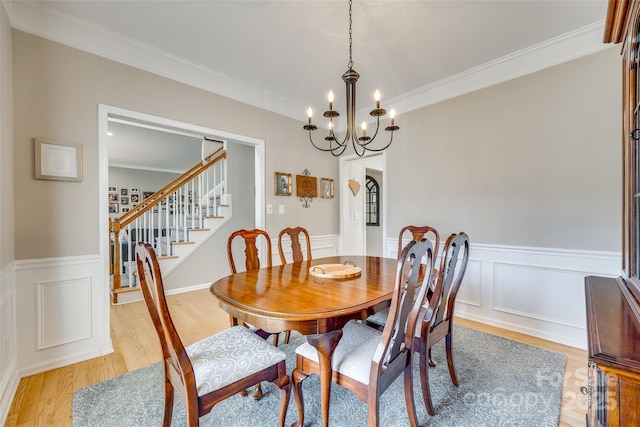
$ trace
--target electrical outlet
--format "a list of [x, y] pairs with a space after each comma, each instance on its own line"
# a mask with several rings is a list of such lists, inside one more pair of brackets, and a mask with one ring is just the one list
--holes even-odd
[[279, 207], [279, 214], [284, 214], [285, 212], [285, 206], [282, 204], [280, 204]]
[[273, 205], [271, 204], [267, 204], [266, 207], [266, 213], [269, 214], [273, 214]]

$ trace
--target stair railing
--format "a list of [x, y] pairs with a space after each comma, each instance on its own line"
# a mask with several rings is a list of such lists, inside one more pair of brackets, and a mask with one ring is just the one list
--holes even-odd
[[[204, 228], [204, 218], [220, 216], [221, 201], [226, 193], [226, 162], [227, 152], [221, 147], [176, 179], [145, 199], [120, 217], [109, 220], [110, 246], [110, 274], [112, 278], [112, 300], [115, 304], [119, 293], [138, 290], [135, 263], [135, 245], [141, 241], [151, 244], [160, 259], [174, 256], [174, 245], [188, 242], [189, 230]], [[123, 272], [127, 282], [123, 284]]]

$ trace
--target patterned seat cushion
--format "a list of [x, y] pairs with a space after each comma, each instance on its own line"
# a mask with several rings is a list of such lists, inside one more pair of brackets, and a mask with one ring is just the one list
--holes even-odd
[[242, 326], [235, 326], [190, 345], [185, 348], [193, 365], [198, 395], [200, 396], [228, 385], [245, 377], [260, 371], [285, 359], [285, 353], [271, 345], [248, 329]]
[[[381, 338], [381, 332], [356, 321], [350, 321], [343, 327], [343, 335], [334, 352], [332, 360], [332, 365], [334, 370], [341, 373], [362, 383], [368, 386], [371, 364], [374, 353]], [[296, 349], [296, 353], [301, 355], [313, 361], [318, 362], [318, 357], [317, 350], [308, 343], [304, 343]]]

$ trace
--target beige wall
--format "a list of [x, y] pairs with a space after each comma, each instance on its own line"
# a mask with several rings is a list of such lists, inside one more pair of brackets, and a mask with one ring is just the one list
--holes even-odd
[[0, 269], [12, 263], [15, 259], [14, 244], [14, 210], [13, 199], [14, 195], [13, 184], [14, 180], [13, 155], [13, 96], [12, 73], [12, 36], [10, 24], [3, 3], [0, 7]]
[[[302, 110], [300, 122], [250, 106], [31, 35], [14, 30], [15, 152], [16, 172], [16, 259], [30, 259], [91, 254], [98, 253], [98, 194], [97, 109], [99, 103], [265, 140], [266, 144], [266, 203], [285, 204], [286, 215], [273, 214], [266, 217], [266, 230], [274, 236], [283, 226], [300, 225], [307, 227], [312, 235], [338, 234], [337, 199], [314, 203], [312, 209], [303, 209], [296, 197], [274, 197], [272, 189], [273, 171], [284, 171], [296, 174], [307, 168], [316, 176], [337, 177], [337, 161], [330, 156], [323, 156], [310, 146], [301, 128], [304, 115]], [[33, 179], [33, 141], [35, 136], [84, 143], [84, 179], [82, 183], [39, 181]]]
[[402, 226], [410, 223], [435, 225], [445, 239], [450, 233], [465, 230], [474, 243], [540, 247], [616, 251], [621, 250], [621, 124], [621, 74], [618, 48], [610, 49], [403, 115], [397, 119], [401, 129], [388, 153], [387, 170], [387, 236], [393, 238]]

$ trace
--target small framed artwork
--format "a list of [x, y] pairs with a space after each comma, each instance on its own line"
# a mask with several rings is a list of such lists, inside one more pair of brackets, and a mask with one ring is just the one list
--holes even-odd
[[123, 205], [128, 205], [129, 203], [129, 197], [122, 196], [120, 199], [120, 204]]
[[129, 208], [122, 208], [121, 212], [124, 213], [128, 212], [129, 210]]
[[275, 172], [275, 179], [274, 183], [275, 189], [275, 195], [286, 196], [290, 196], [292, 191], [292, 183], [291, 174], [286, 173], [282, 172]]
[[321, 178], [321, 197], [324, 198], [333, 198], [334, 196], [334, 180], [329, 178]]
[[111, 194], [111, 192], [108, 196], [109, 198], [109, 202], [117, 202], [118, 200], [118, 194], [116, 193]]
[[143, 194], [143, 200], [149, 197], [155, 193], [151, 191], [144, 191]]
[[317, 178], [312, 176], [304, 175], [296, 175], [297, 197], [304, 197], [317, 198]]
[[130, 193], [139, 193], [139, 189], [137, 188], [131, 188]]
[[81, 182], [83, 178], [83, 157], [82, 144], [49, 140], [36, 138], [35, 143], [35, 178], [42, 180], [51, 180]]
[[109, 213], [119, 213], [119, 204], [117, 203], [109, 203]]
[[120, 195], [125, 196], [129, 195], [128, 194], [128, 189], [126, 188], [121, 188], [120, 193]]
[[130, 195], [130, 201], [132, 204], [135, 203], [139, 203], [139, 197], [140, 197], [138, 193], [133, 193], [131, 194]]
[[108, 188], [108, 192], [111, 193], [117, 193], [118, 191], [117, 187], [115, 186], [109, 186]]

